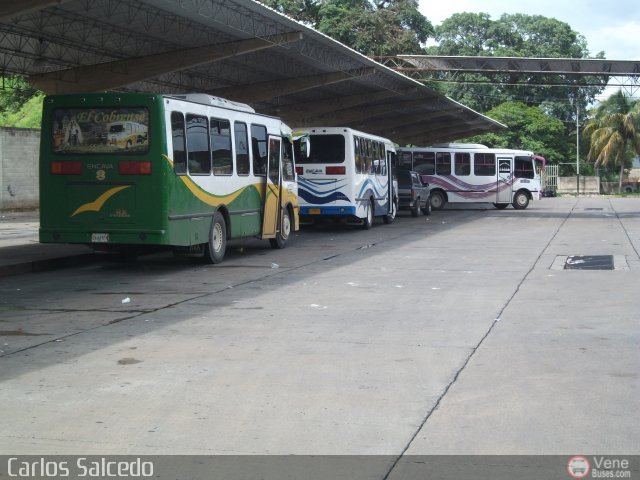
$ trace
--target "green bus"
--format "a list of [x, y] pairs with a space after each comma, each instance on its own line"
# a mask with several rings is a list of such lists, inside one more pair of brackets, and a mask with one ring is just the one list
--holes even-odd
[[252, 237], [269, 240], [273, 248], [283, 248], [299, 225], [298, 193], [290, 128], [277, 118], [258, 114], [247, 105], [204, 94], [168, 95], [137, 93], [106, 93], [98, 94], [49, 96], [44, 99], [40, 152], [40, 243], [85, 243], [99, 250], [140, 253], [153, 247], [171, 247], [177, 253], [200, 258], [209, 263], [222, 262], [228, 240]]

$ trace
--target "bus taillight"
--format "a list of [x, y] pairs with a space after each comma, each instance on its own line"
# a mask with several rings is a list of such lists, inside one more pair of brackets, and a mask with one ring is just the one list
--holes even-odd
[[55, 161], [51, 163], [51, 173], [55, 175], [80, 175], [82, 172], [82, 162], [78, 161]]
[[151, 175], [151, 161], [120, 161], [118, 166], [118, 170], [120, 175]]
[[295, 170], [298, 175], [303, 175], [304, 172], [303, 167], [299, 166], [297, 166], [296, 165]]
[[346, 174], [346, 167], [342, 166], [327, 166], [325, 171], [327, 175], [342, 175]]

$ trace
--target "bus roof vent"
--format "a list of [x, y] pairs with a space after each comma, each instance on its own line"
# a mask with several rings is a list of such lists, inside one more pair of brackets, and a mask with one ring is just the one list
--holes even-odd
[[192, 94], [181, 95], [177, 95], [174, 97], [196, 103], [242, 111], [246, 112], [255, 113], [255, 111], [250, 105], [246, 104], [202, 93], [190, 93]]
[[487, 149], [488, 147], [482, 144], [452, 143], [440, 143], [432, 145], [432, 147], [441, 148], [445, 148], [466, 149]]

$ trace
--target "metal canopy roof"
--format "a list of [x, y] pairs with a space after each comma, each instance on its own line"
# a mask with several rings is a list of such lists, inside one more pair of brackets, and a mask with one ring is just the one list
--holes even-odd
[[0, 5], [0, 62], [1, 74], [26, 74], [32, 84], [47, 93], [66, 93], [117, 90], [149, 91], [161, 93], [203, 92], [250, 104], [259, 112], [279, 116], [292, 127], [315, 126], [346, 126], [385, 136], [398, 143], [429, 144], [499, 130], [503, 125], [437, 93], [433, 90], [370, 59], [320, 33], [251, 0], [21, 0], [1, 0]]
[[535, 58], [480, 56], [441, 56], [419, 55], [400, 55], [393, 57], [378, 57], [380, 62], [397, 70], [411, 72], [432, 72], [437, 71], [460, 72], [495, 73], [520, 73], [599, 76], [621, 76], [640, 77], [640, 61], [630, 60], [557, 58]]

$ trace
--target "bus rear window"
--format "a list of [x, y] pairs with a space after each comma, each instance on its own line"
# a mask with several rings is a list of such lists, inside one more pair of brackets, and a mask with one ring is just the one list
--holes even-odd
[[328, 134], [330, 135], [309, 135], [305, 152], [301, 145], [300, 141], [296, 141], [296, 164], [330, 164], [343, 163], [345, 159], [345, 137], [341, 135]]
[[143, 107], [125, 108], [120, 107], [108, 108], [57, 108], [53, 113], [52, 148], [54, 153], [63, 154], [108, 154], [113, 153], [124, 154], [147, 153], [149, 148], [149, 110]]

